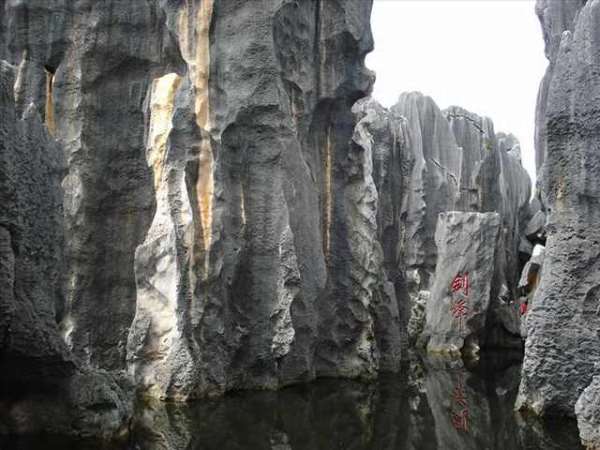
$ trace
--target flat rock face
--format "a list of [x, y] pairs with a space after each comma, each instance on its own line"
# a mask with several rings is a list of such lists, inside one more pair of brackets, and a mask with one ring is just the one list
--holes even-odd
[[[594, 375], [594, 364], [600, 362], [600, 314], [600, 278], [598, 268], [598, 255], [600, 251], [600, 209], [597, 201], [600, 191], [597, 156], [600, 152], [597, 129], [600, 122], [596, 100], [600, 92], [596, 74], [599, 68], [600, 48], [593, 39], [600, 26], [600, 6], [597, 1], [579, 2], [550, 1], [537, 4], [544, 27], [552, 78], [543, 82], [543, 89], [547, 89], [546, 102], [538, 111], [538, 119], [544, 126], [544, 163], [538, 176], [544, 205], [548, 213], [546, 228], [547, 237], [543, 270], [527, 320], [528, 333], [518, 407], [530, 409], [540, 414], [562, 414], [573, 415], [575, 403]], [[555, 31], [557, 26], [563, 27], [560, 32]]]
[[482, 338], [485, 334], [486, 321], [491, 300], [491, 287], [494, 276], [496, 256], [499, 241], [500, 217], [498, 213], [472, 213], [451, 212], [440, 213], [435, 236], [438, 252], [438, 257], [431, 295], [426, 307], [426, 323], [423, 337], [428, 340], [427, 351], [439, 353], [459, 353], [464, 346], [477, 352]]

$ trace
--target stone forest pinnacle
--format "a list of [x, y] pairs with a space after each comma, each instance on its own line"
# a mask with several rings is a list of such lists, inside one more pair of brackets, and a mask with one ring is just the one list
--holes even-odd
[[387, 109], [369, 97], [375, 77], [363, 62], [374, 46], [370, 22], [372, 0], [0, 0], [0, 385], [0, 434], [46, 433], [111, 440], [128, 433], [139, 401], [208, 402], [233, 390], [275, 390], [323, 378], [373, 380], [387, 373], [416, 375], [415, 368], [423, 357], [471, 367], [488, 354], [519, 354], [523, 360], [514, 410], [540, 418], [575, 417], [582, 444], [600, 450], [600, 23], [600, 0], [538, 0], [534, 8], [541, 22], [549, 66], [539, 88], [536, 124], [537, 186], [533, 186], [521, 162], [521, 147], [515, 135], [495, 130], [492, 120], [456, 106], [441, 111], [432, 98], [415, 91], [400, 94], [396, 104]]

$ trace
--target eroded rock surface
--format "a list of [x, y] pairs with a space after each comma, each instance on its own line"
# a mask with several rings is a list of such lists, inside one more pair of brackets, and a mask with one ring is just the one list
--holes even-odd
[[598, 118], [597, 97], [600, 90], [596, 75], [600, 62], [600, 49], [594, 37], [600, 27], [600, 4], [596, 1], [540, 1], [537, 8], [542, 22], [550, 66], [542, 84], [538, 112], [538, 156], [544, 163], [538, 170], [542, 202], [547, 213], [545, 258], [540, 280], [527, 319], [528, 333], [518, 407], [532, 410], [539, 414], [573, 415], [575, 402], [592, 380], [594, 365], [600, 361], [600, 314], [600, 281], [598, 267], [600, 248], [600, 209], [597, 199], [600, 194], [598, 171]]
[[416, 297], [420, 290], [428, 290], [435, 269], [437, 252], [434, 237], [438, 214], [445, 211], [454, 210], [459, 190], [462, 154], [450, 129], [448, 122], [434, 101], [429, 97], [417, 92], [402, 93], [399, 100], [390, 110], [406, 118], [409, 146], [414, 162], [410, 177], [410, 182], [406, 200], [407, 206], [406, 218], [405, 259], [409, 277], [408, 281], [411, 296]]
[[87, 370], [72, 355], [60, 334], [58, 320], [63, 302], [61, 283], [63, 236], [62, 193], [60, 182], [66, 169], [60, 147], [54, 142], [32, 102], [20, 115], [15, 100], [16, 68], [0, 60], [0, 196], [0, 352], [0, 433], [35, 433], [46, 432], [81, 435], [103, 435], [109, 437], [119, 429], [131, 413], [131, 402], [110, 374], [102, 374]]
[[1, 159], [0, 200], [3, 206], [0, 212], [1, 283], [0, 298], [0, 346], [5, 367], [1, 376], [17, 379], [30, 373], [33, 379], [37, 375], [64, 376], [74, 373], [75, 368], [65, 344], [59, 335], [56, 320], [56, 306], [60, 304], [61, 295], [60, 276], [63, 237], [60, 181], [64, 170], [64, 162], [59, 148], [50, 139], [33, 106], [27, 109], [21, 117], [16, 110], [13, 87], [16, 79], [16, 68], [0, 60], [0, 105], [2, 116], [0, 142]]
[[520, 294], [519, 305], [521, 316], [521, 337], [527, 338], [527, 324], [528, 312], [535, 298], [535, 294], [539, 285], [544, 261], [545, 251], [545, 247], [538, 244], [533, 249], [531, 257], [524, 267], [522, 271], [518, 286]]
[[[155, 80], [148, 91], [147, 114], [151, 132], [146, 144], [147, 165], [153, 171], [157, 205], [150, 231], [136, 251], [137, 306], [128, 341], [128, 366], [136, 382], [152, 396], [181, 399], [243, 388], [274, 388], [320, 376], [372, 377], [380, 367], [397, 367], [399, 326], [395, 293], [382, 273], [382, 248], [377, 239], [377, 193], [372, 174], [372, 155], [351, 112], [351, 105], [369, 91], [373, 76], [363, 67], [363, 57], [373, 46], [368, 23], [371, 2], [270, 2], [265, 9], [251, 2], [203, 2], [167, 7], [168, 25], [176, 38], [184, 61], [183, 75], [169, 74]], [[234, 30], [245, 29], [244, 41]]]
[[[450, 256], [434, 239], [439, 214], [456, 210], [495, 218], [490, 226], [477, 228], [493, 245], [464, 265], [485, 267], [485, 276], [472, 285], [481, 291], [481, 304], [470, 332], [478, 342], [503, 346], [514, 333], [511, 313], [501, 309], [515, 294], [523, 229], [528, 220], [529, 179], [522, 168], [516, 138], [494, 132], [492, 121], [455, 107], [443, 113], [430, 98], [418, 93], [405, 93], [389, 111], [368, 98], [374, 76], [364, 67], [364, 57], [373, 47], [369, 24], [370, 0], [291, 1], [197, 0], [184, 1], [0, 1], [0, 58], [9, 61], [2, 65], [2, 154], [0, 198], [6, 206], [0, 216], [0, 338], [2, 357], [16, 374], [26, 365], [33, 380], [51, 373], [71, 408], [59, 405], [54, 413], [83, 423], [74, 433], [85, 434], [104, 420], [109, 434], [129, 415], [130, 392], [135, 388], [147, 396], [180, 401], [237, 389], [276, 388], [325, 376], [373, 378], [379, 371], [395, 371], [423, 329], [426, 309], [448, 286], [449, 264], [439, 266], [445, 280], [436, 280], [436, 261]], [[30, 429], [53, 429], [50, 413]], [[273, 445], [286, 446], [286, 436], [276, 434]], [[34, 417], [37, 405], [31, 404], [23, 417]]]
[[[406, 324], [409, 344], [414, 345], [423, 329], [425, 320], [425, 308], [436, 280], [434, 276], [438, 254], [434, 234], [439, 214], [448, 211], [497, 212], [501, 218], [499, 246], [496, 255], [489, 296], [491, 309], [484, 312], [487, 317], [486, 332], [481, 334], [482, 342], [489, 346], [520, 346], [518, 317], [509, 304], [516, 299], [523, 241], [532, 244], [521, 234], [529, 219], [530, 180], [520, 161], [520, 145], [514, 136], [495, 132], [492, 121], [455, 106], [442, 113], [432, 99], [417, 92], [401, 94], [399, 102], [387, 111], [377, 106], [370, 106], [379, 116], [379, 132], [370, 136], [379, 154], [404, 161], [404, 170], [398, 173], [394, 181], [397, 198], [394, 211], [401, 216], [400, 226], [388, 229], [391, 233], [384, 237], [384, 252], [391, 256], [386, 258], [386, 267], [402, 268], [397, 273], [404, 273], [404, 289], [397, 291], [401, 314], [402, 322]], [[404, 119], [404, 124], [395, 135], [386, 130], [386, 116]], [[401, 136], [404, 145], [396, 147], [395, 154], [388, 149], [393, 136]], [[384, 185], [378, 192], [383, 199], [389, 189]], [[391, 213], [385, 213], [382, 218], [392, 217]], [[386, 206], [382, 203], [382, 213]]]
[[[398, 369], [402, 337], [397, 292], [403, 288], [401, 266], [395, 253], [382, 249], [383, 236], [401, 235], [399, 207], [394, 194], [398, 164], [393, 153], [382, 160], [368, 140], [370, 118], [354, 116], [350, 107], [369, 92], [374, 76], [364, 68], [364, 56], [373, 47], [369, 24], [370, 1], [269, 2], [260, 5], [244, 1], [136, 2], [2, 2], [0, 55], [18, 67], [15, 110], [22, 112], [32, 102], [53, 143], [61, 147], [66, 160], [63, 201], [65, 245], [64, 262], [56, 250], [54, 269], [63, 271], [55, 318], [60, 324], [63, 352], [91, 369], [127, 370], [135, 383], [153, 397], [183, 399], [243, 388], [272, 388], [321, 376], [372, 377], [380, 369]], [[380, 210], [378, 186], [390, 186]]]
[[583, 392], [577, 402], [575, 408], [581, 440], [589, 450], [600, 449], [600, 376], [596, 376], [591, 383]]

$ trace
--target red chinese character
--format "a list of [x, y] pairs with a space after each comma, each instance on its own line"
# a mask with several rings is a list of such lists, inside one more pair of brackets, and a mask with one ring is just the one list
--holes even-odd
[[466, 395], [464, 391], [464, 387], [460, 381], [455, 387], [453, 391], [452, 398], [453, 401], [458, 405], [464, 408], [467, 408], [467, 400]]
[[453, 427], [458, 431], [468, 432], [468, 421], [469, 411], [465, 407], [460, 413], [452, 412], [451, 419]]
[[464, 298], [458, 298], [460, 299], [453, 300], [450, 306], [450, 311], [455, 321], [457, 321], [459, 329], [462, 332], [464, 329], [464, 321], [466, 316], [468, 312], [468, 308], [466, 302], [467, 300]]
[[468, 273], [464, 273], [463, 275], [457, 274], [453, 280], [451, 284], [451, 288], [453, 293], [462, 290], [464, 294], [468, 296], [469, 288], [469, 282]]
[[466, 302], [466, 299], [462, 298], [461, 298], [452, 302], [451, 306], [450, 307], [451, 312], [454, 319], [458, 319], [463, 318], [467, 315], [468, 309]]

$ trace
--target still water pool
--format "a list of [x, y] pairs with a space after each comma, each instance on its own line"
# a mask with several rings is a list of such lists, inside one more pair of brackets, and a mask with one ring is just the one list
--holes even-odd
[[581, 450], [575, 421], [561, 421], [545, 423], [514, 413], [513, 406], [519, 382], [519, 366], [495, 360], [482, 363], [475, 369], [467, 370], [460, 361], [451, 363], [431, 360], [411, 364], [403, 376], [381, 376], [376, 382], [364, 383], [354, 381], [324, 380], [275, 392], [247, 392], [231, 394], [219, 400], [203, 401], [188, 405], [165, 404], [161, 403], [139, 405], [130, 436], [126, 442], [106, 444], [76, 441], [62, 438], [0, 438], [0, 450], [96, 450], [100, 449], [155, 450], [338, 450], [430, 450], [486, 450]]

